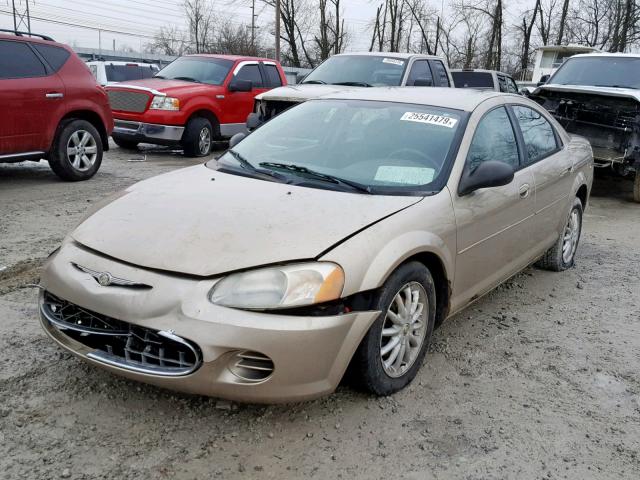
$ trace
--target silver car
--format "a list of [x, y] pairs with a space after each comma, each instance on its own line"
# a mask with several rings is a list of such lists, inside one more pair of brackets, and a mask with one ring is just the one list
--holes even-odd
[[128, 377], [182, 391], [255, 402], [276, 402], [309, 399], [334, 391], [349, 365], [359, 386], [377, 395], [389, 395], [408, 385], [423, 364], [433, 328], [533, 262], [557, 272], [573, 266], [593, 176], [592, 151], [587, 141], [569, 136], [545, 110], [522, 96], [443, 88], [369, 88], [311, 100], [286, 111], [242, 140], [235, 136], [230, 149], [219, 159], [135, 184], [90, 213], [48, 260], [41, 278], [40, 311], [43, 328], [59, 344], [90, 363]]

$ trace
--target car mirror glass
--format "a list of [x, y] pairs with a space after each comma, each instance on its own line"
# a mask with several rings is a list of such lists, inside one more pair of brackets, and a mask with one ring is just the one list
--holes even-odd
[[249, 92], [252, 90], [253, 86], [252, 82], [248, 80], [233, 79], [228, 86], [228, 90], [232, 92]]

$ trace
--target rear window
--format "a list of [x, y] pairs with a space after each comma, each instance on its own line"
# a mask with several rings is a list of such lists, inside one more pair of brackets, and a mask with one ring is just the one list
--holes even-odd
[[275, 87], [282, 86], [282, 82], [277, 67], [274, 65], [268, 64], [264, 64], [264, 67], [267, 74], [268, 86], [271, 87]]
[[491, 74], [486, 72], [452, 72], [452, 75], [456, 88], [493, 88], [493, 79]]
[[11, 41], [0, 41], [0, 79], [10, 79], [37, 77], [46, 76], [46, 71], [44, 65], [26, 43]]
[[157, 71], [155, 68], [149, 65], [111, 65], [107, 64], [105, 67], [107, 81], [112, 82], [122, 82], [132, 80], [137, 80], [151, 78]]
[[69, 52], [63, 48], [55, 46], [38, 44], [33, 44], [33, 46], [55, 72], [57, 72], [66, 62], [70, 56]]

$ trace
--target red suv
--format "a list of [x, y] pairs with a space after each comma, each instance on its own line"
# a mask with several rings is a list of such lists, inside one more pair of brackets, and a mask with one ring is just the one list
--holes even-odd
[[3, 107], [0, 119], [0, 162], [18, 162], [29, 160], [47, 159], [51, 168], [60, 178], [70, 181], [85, 180], [92, 177], [99, 169], [104, 151], [108, 149], [108, 138], [114, 125], [106, 93], [97, 83], [87, 66], [69, 47], [55, 42], [48, 37], [19, 32], [0, 30], [0, 39], [0, 103]]
[[124, 148], [135, 148], [140, 142], [164, 145], [181, 145], [186, 156], [206, 156], [211, 151], [212, 141], [230, 137], [236, 133], [244, 131], [246, 119], [253, 108], [255, 95], [286, 84], [286, 78], [280, 65], [272, 60], [261, 58], [220, 55], [189, 55], [178, 58], [150, 79], [125, 82], [106, 87], [115, 119], [115, 126], [112, 136], [116, 144]]

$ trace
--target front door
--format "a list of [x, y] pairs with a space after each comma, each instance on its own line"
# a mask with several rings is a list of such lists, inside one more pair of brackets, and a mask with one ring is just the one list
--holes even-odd
[[234, 134], [245, 130], [246, 121], [248, 116], [253, 110], [255, 96], [268, 90], [266, 86], [266, 81], [262, 75], [258, 61], [244, 61], [238, 63], [228, 80], [227, 84], [234, 80], [247, 80], [252, 82], [252, 90], [248, 92], [229, 91], [225, 91], [224, 119], [221, 119], [221, 134], [224, 136], [231, 136]]
[[463, 196], [452, 193], [457, 229], [457, 257], [452, 309], [455, 309], [489, 290], [526, 265], [525, 257], [531, 245], [531, 232], [535, 203], [533, 174], [530, 169], [520, 169], [521, 157], [514, 129], [505, 107], [501, 106], [490, 111], [480, 120], [467, 154], [465, 169], [474, 169], [482, 162], [493, 160], [508, 163], [516, 170], [514, 181], [504, 186], [480, 189]]

